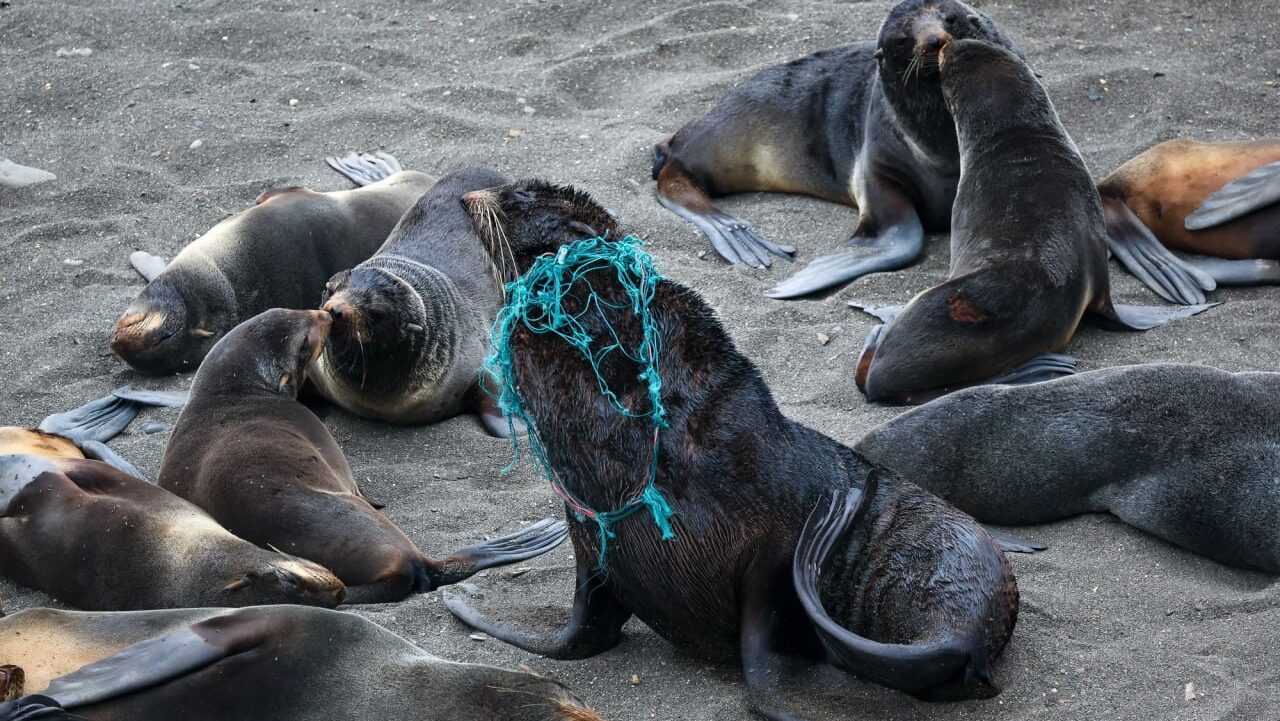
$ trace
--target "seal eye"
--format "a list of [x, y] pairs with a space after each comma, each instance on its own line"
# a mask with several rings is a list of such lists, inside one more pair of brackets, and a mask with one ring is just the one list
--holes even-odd
[[944, 19], [945, 24], [949, 26], [953, 26], [958, 21], [958, 17], [953, 14], [948, 14]]

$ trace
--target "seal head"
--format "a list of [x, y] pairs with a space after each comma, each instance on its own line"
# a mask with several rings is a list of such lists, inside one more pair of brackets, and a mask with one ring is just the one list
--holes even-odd
[[[296, 397], [307, 376], [309, 367], [323, 351], [329, 335], [332, 321], [329, 312], [272, 309], [235, 328], [209, 352], [206, 360], [222, 368], [215, 381], [221, 389], [233, 389], [241, 391], [267, 391]], [[254, 353], [242, 352], [245, 346], [257, 349]]]
[[228, 295], [227, 304], [210, 306], [194, 298], [184, 297], [183, 289], [187, 286], [163, 274], [151, 282], [127, 308], [117, 321], [112, 334], [111, 349], [134, 369], [150, 374], [167, 374], [193, 371], [223, 333], [234, 325], [234, 300]]
[[335, 369], [363, 393], [378, 396], [391, 394], [407, 383], [408, 375], [402, 369], [414, 367], [430, 327], [422, 300], [412, 285], [393, 269], [370, 265], [365, 265], [335, 275], [326, 285], [322, 300], [322, 310], [332, 318], [330, 342], [325, 352], [327, 368]]

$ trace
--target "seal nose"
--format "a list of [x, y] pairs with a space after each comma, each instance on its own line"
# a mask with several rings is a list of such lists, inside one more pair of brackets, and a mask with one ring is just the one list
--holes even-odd
[[936, 51], [940, 50], [945, 45], [949, 39], [944, 33], [932, 33], [927, 36], [925, 44], [930, 49]]
[[337, 299], [331, 299], [322, 306], [322, 311], [326, 311], [333, 320], [341, 320], [344, 315], [349, 315], [351, 309], [348, 303], [343, 300]]

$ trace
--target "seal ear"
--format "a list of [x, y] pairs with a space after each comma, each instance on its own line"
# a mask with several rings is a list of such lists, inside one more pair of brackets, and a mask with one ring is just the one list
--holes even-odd
[[278, 390], [283, 393], [285, 392], [292, 393], [293, 389], [294, 379], [293, 374], [289, 372], [284, 372], [279, 381]]
[[214, 332], [198, 326], [190, 329], [190, 334], [195, 337], [203, 339], [209, 338], [213, 336]]
[[231, 582], [223, 588], [227, 591], [236, 591], [251, 586], [258, 580], [259, 574], [251, 570], [242, 576], [242, 577]]
[[881, 62], [884, 60], [885, 54], [883, 48], [877, 48], [873, 56], [876, 61]]
[[420, 334], [424, 332], [424, 327], [418, 324], [411, 323], [406, 325], [406, 329], [411, 333], [416, 334]]

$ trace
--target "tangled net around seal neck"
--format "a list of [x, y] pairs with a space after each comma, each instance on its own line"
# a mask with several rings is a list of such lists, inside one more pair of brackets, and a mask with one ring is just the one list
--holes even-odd
[[[507, 419], [513, 446], [513, 459], [503, 472], [509, 472], [519, 461], [522, 447], [514, 425], [517, 418], [527, 426], [529, 450], [555, 490], [582, 523], [589, 519], [597, 524], [600, 541], [598, 568], [604, 569], [609, 539], [617, 537], [611, 527], [643, 507], [648, 509], [664, 540], [675, 539], [670, 519], [675, 514], [666, 498], [655, 486], [659, 453], [659, 431], [667, 426], [667, 412], [661, 398], [662, 383], [657, 364], [661, 341], [650, 308], [660, 277], [650, 256], [640, 249], [642, 241], [630, 235], [614, 242], [603, 236], [563, 245], [557, 254], [540, 256], [525, 274], [506, 285], [507, 302], [498, 314], [491, 332], [492, 354], [485, 359], [485, 375], [491, 374], [502, 384], [497, 394], [487, 387]], [[653, 426], [653, 453], [643, 488], [619, 509], [601, 512], [590, 508], [567, 490], [549, 463], [535, 424], [528, 414], [518, 388], [511, 346], [512, 335], [520, 324], [534, 334], [555, 334], [584, 356], [595, 374], [600, 392], [617, 412], [629, 418], [649, 419]], [[620, 353], [643, 369], [638, 378], [646, 384], [651, 408], [642, 412], [625, 407], [601, 374], [601, 365], [611, 353]], [[629, 309], [641, 322], [644, 337], [637, 348], [627, 348], [608, 320], [608, 313]], [[622, 303], [607, 302], [595, 290], [586, 276], [611, 268], [628, 301]], [[580, 282], [588, 287], [582, 310], [575, 315], [564, 310], [564, 300]], [[583, 321], [594, 313], [607, 334], [594, 339]]]

